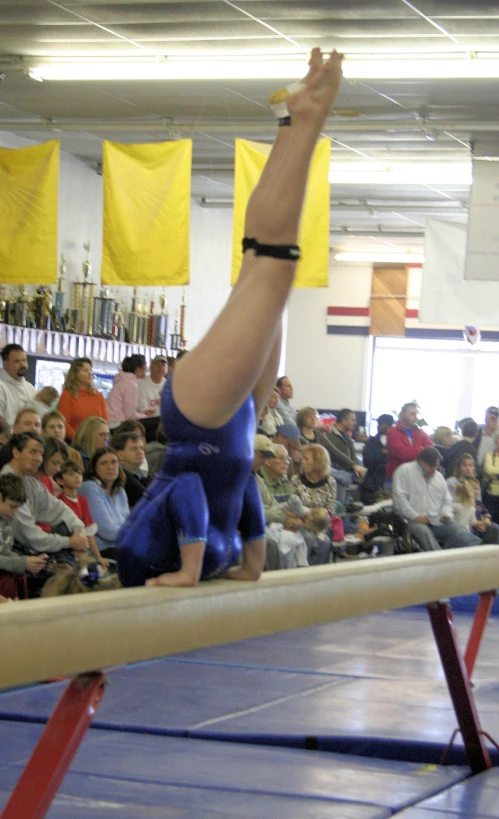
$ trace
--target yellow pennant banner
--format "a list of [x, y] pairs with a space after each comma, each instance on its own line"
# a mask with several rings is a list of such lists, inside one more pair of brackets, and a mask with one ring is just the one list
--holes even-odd
[[0, 148], [0, 283], [5, 284], [51, 284], [57, 281], [57, 237], [59, 162], [60, 146], [58, 141], [49, 141], [39, 145], [16, 149]]
[[103, 142], [104, 213], [103, 248], [101, 279], [104, 285], [152, 286], [180, 285], [189, 283], [189, 242], [192, 140], [185, 139], [178, 141], [152, 144], [130, 145]]
[[[297, 266], [295, 288], [328, 287], [329, 261], [330, 196], [330, 188], [328, 179], [330, 159], [330, 140], [324, 138], [318, 142], [313, 154], [299, 232], [299, 243], [301, 250], [301, 259]], [[237, 281], [242, 261], [241, 243], [244, 233], [244, 223], [246, 208], [249, 198], [259, 179], [272, 146], [242, 139], [236, 139], [234, 195], [233, 240], [231, 284]]]

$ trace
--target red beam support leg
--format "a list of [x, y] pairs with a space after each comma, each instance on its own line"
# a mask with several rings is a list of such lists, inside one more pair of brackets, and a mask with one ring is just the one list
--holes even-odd
[[52, 801], [90, 724], [104, 692], [105, 678], [99, 671], [75, 676], [65, 691], [48, 722], [2, 814], [0, 819], [44, 819]]
[[495, 596], [497, 591], [493, 590], [485, 592], [479, 594], [479, 600], [476, 611], [465, 652], [464, 659], [468, 674], [471, 679], [481, 642], [492, 608]]
[[473, 773], [479, 773], [491, 767], [490, 757], [485, 745], [468, 675], [458, 640], [449, 603], [435, 602], [427, 606], [433, 631], [439, 652], [458, 723], [462, 735], [468, 762]]

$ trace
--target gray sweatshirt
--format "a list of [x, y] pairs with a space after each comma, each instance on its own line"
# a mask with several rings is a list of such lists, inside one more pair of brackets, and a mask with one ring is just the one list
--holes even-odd
[[26, 556], [21, 555], [13, 550], [14, 536], [12, 524], [10, 520], [0, 519], [0, 570], [17, 574], [25, 574], [26, 568]]
[[[65, 548], [69, 548], [69, 537], [44, 532], [36, 523], [42, 523], [54, 526], [61, 523], [65, 523], [71, 532], [85, 528], [84, 524], [67, 505], [50, 494], [43, 484], [35, 478], [27, 476], [23, 478], [28, 497], [27, 501], [20, 508], [15, 518], [12, 519], [12, 528], [16, 542], [24, 547], [24, 551], [29, 554], [56, 553]], [[1, 470], [0, 474], [16, 474], [10, 464], [6, 464]]]

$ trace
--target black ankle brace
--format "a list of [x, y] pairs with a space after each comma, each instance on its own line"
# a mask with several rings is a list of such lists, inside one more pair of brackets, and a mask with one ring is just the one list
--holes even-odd
[[242, 240], [242, 250], [243, 254], [248, 250], [252, 249], [256, 251], [257, 247], [257, 242], [255, 238], [250, 238], [244, 237]]
[[301, 257], [300, 249], [298, 245], [264, 245], [256, 242], [256, 256], [264, 256], [279, 259], [295, 261], [298, 261]]
[[279, 127], [286, 126], [290, 126], [291, 124], [291, 117], [288, 115], [278, 119], [278, 125]]

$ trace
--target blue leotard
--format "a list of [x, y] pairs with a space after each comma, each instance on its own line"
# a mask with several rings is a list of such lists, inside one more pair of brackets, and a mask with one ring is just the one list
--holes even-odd
[[124, 586], [142, 586], [148, 578], [167, 572], [177, 571], [180, 567], [180, 551], [182, 544], [206, 540], [201, 578], [205, 579], [219, 575], [230, 566], [239, 563], [243, 542], [263, 537], [265, 528], [262, 506], [255, 478], [251, 471], [255, 425], [255, 406], [252, 396], [248, 397], [229, 422], [219, 429], [207, 429], [194, 425], [176, 407], [169, 378], [162, 392], [161, 413], [163, 428], [169, 441], [161, 468], [120, 531], [116, 542], [119, 576]]

